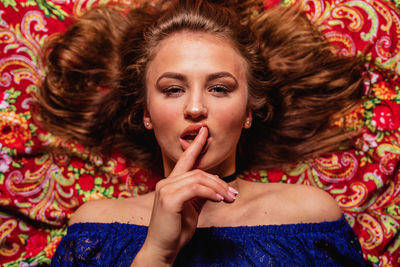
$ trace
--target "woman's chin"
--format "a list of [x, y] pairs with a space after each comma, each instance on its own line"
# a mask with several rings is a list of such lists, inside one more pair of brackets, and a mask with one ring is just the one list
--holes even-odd
[[209, 168], [209, 164], [207, 164], [207, 162], [208, 154], [206, 150], [205, 152], [200, 154], [197, 158], [193, 167], [193, 169], [200, 169], [205, 171], [205, 170]]

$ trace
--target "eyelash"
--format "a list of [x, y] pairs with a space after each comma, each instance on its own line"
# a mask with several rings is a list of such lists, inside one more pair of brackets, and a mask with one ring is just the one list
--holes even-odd
[[[215, 85], [211, 87], [210, 87], [208, 91], [211, 92], [215, 92], [215, 94], [221, 95], [226, 95], [232, 91], [225, 86], [221, 85]], [[165, 89], [163, 91], [164, 94], [169, 97], [172, 96], [178, 96], [185, 91], [185, 90], [179, 87], [172, 86]], [[221, 91], [215, 91], [216, 89]]]
[[[167, 96], [177, 96], [183, 91], [185, 91], [181, 88], [177, 87], [169, 87], [165, 89], [164, 88], [163, 93]], [[179, 92], [175, 92], [177, 91], [179, 90]]]
[[230, 91], [226, 86], [220, 85], [214, 85], [216, 86], [212, 86], [210, 89], [210, 91], [214, 90], [215, 89], [222, 89], [222, 91], [217, 92], [218, 94], [222, 93], [221, 94], [225, 95], [229, 93], [230, 93]]

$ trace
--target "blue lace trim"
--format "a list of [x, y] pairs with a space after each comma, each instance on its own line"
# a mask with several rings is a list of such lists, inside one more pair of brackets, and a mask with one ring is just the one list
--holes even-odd
[[[198, 228], [192, 239], [180, 252], [175, 262], [174, 266], [314, 266], [342, 266], [350, 264], [354, 266], [364, 266], [363, 256], [358, 239], [344, 217], [336, 221], [316, 223], [306, 223], [279, 225]], [[61, 242], [53, 258], [52, 266], [129, 266], [142, 246], [147, 234], [148, 226], [120, 223], [78, 223], [69, 227], [68, 232]]]

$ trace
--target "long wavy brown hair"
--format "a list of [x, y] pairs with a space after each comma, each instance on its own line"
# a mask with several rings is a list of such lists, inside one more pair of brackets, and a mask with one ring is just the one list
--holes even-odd
[[47, 75], [36, 96], [40, 120], [48, 130], [62, 137], [74, 139], [96, 151], [106, 154], [116, 148], [138, 166], [157, 172], [162, 173], [162, 164], [159, 147], [152, 131], [145, 130], [142, 119], [145, 107], [146, 87], [145, 80], [146, 68], [156, 52], [157, 45], [170, 34], [180, 31], [204, 32], [220, 36], [233, 43], [248, 64], [247, 75], [249, 91], [249, 106], [254, 114], [252, 128], [243, 131], [238, 147], [237, 160], [238, 171], [270, 167], [305, 159], [336, 149], [350, 138], [343, 129], [330, 127], [333, 118], [343, 116], [359, 104], [363, 93], [363, 78], [361, 74], [361, 63], [359, 59], [337, 55], [324, 38], [296, 8], [275, 7], [255, 15], [254, 8], [262, 8], [262, 1], [202, 1], [177, 0], [173, 1], [161, 1], [157, 6], [147, 5], [130, 10], [127, 14], [110, 7], [95, 8], [80, 18], [63, 34], [52, 39], [44, 49], [47, 65]]

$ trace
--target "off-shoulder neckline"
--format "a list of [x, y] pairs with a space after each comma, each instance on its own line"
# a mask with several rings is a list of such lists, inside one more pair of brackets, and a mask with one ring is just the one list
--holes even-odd
[[[200, 233], [209, 231], [213, 232], [234, 233], [245, 233], [249, 234], [254, 233], [289, 233], [294, 234], [312, 232], [331, 232], [342, 228], [348, 226], [347, 222], [343, 214], [340, 219], [332, 221], [315, 222], [305, 223], [301, 222], [292, 224], [267, 225], [241, 226], [229, 226], [217, 227], [213, 226], [209, 227], [198, 227], [195, 231]], [[124, 228], [135, 228], [140, 231], [147, 231], [148, 226], [135, 224], [116, 222], [107, 223], [97, 222], [78, 222], [80, 223], [75, 223], [68, 227], [70, 231], [91, 231], [108, 227], [111, 229]]]

